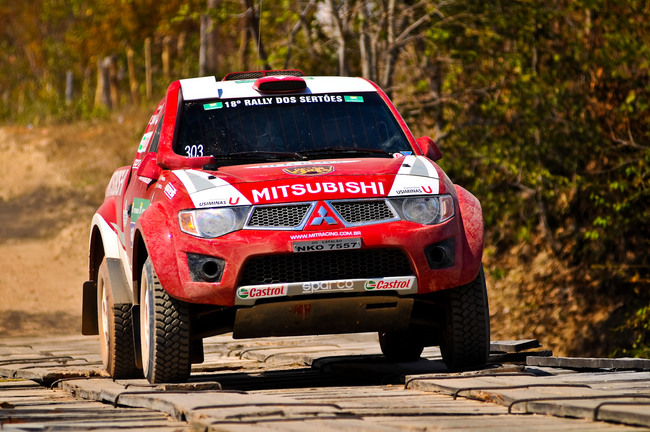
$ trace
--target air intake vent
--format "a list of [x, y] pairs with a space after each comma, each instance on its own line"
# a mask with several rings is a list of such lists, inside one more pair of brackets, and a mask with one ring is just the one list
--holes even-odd
[[306, 83], [304, 79], [300, 77], [288, 76], [284, 76], [280, 77], [264, 77], [255, 81], [253, 88], [260, 93], [286, 93], [302, 91], [306, 88]]
[[302, 222], [311, 204], [301, 204], [299, 205], [276, 206], [264, 207], [256, 207], [253, 212], [247, 226], [253, 228], [293, 228], [299, 226]]
[[291, 76], [300, 77], [304, 76], [303, 72], [299, 70], [295, 69], [289, 69], [287, 70], [274, 70], [258, 71], [236, 72], [230, 73], [224, 76], [223, 81], [257, 79], [269, 76]]
[[355, 250], [272, 255], [253, 257], [247, 261], [242, 272], [241, 285], [250, 285], [345, 279], [407, 276], [413, 274], [407, 257], [402, 251], [395, 249], [360, 249]]
[[368, 223], [382, 221], [393, 220], [397, 218], [393, 213], [384, 200], [364, 200], [362, 201], [337, 201], [331, 203], [332, 207], [338, 212], [344, 221], [351, 224]]

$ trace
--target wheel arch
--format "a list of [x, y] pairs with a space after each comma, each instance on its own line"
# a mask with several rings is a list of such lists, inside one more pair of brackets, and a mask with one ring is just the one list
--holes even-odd
[[102, 261], [106, 258], [110, 278], [113, 297], [116, 304], [133, 304], [133, 295], [127, 279], [121, 257], [119, 252], [121, 247], [118, 233], [115, 228], [110, 225], [99, 211], [93, 218], [89, 246], [89, 279], [83, 284], [82, 307], [82, 335], [98, 335], [97, 285], [98, 273]]
[[472, 281], [478, 274], [481, 268], [484, 240], [484, 225], [483, 221], [482, 208], [479, 200], [468, 191], [460, 186], [455, 185], [458, 198], [461, 220], [461, 227], [463, 231], [462, 240], [462, 274], [466, 276], [462, 282], [463, 285]]
[[89, 245], [89, 271], [88, 280], [83, 284], [82, 303], [82, 335], [99, 335], [97, 300], [97, 284], [99, 267], [105, 255], [102, 237], [100, 230], [97, 225], [93, 224], [91, 230]]

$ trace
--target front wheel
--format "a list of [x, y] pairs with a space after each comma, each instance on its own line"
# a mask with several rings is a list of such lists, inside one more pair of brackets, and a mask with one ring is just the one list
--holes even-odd
[[133, 378], [141, 376], [140, 370], [136, 367], [134, 341], [133, 335], [132, 304], [115, 304], [106, 258], [101, 261], [97, 276], [98, 322], [101, 355], [103, 366], [110, 376], [116, 379]]
[[481, 267], [477, 276], [473, 281], [466, 285], [449, 290], [445, 298], [445, 325], [443, 335], [443, 342], [440, 347], [443, 359], [448, 368], [452, 370], [458, 370], [483, 367], [486, 363], [489, 355], [490, 333], [489, 311], [486, 286], [483, 268]]
[[191, 370], [190, 339], [189, 308], [187, 304], [173, 298], [164, 290], [157, 277], [150, 258], [146, 259], [143, 269], [140, 288], [140, 327], [142, 362], [144, 375], [150, 383], [179, 382], [184, 382], [188, 379]]

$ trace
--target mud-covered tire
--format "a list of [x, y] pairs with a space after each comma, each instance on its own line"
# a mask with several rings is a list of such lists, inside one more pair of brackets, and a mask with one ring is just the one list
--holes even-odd
[[110, 376], [116, 379], [121, 379], [141, 377], [142, 373], [136, 366], [133, 332], [132, 304], [115, 304], [106, 259], [105, 257], [99, 267], [97, 280], [98, 318], [98, 324], [101, 354], [103, 366]]
[[152, 383], [186, 382], [191, 370], [190, 341], [190, 329], [189, 308], [187, 304], [173, 298], [164, 290], [155, 273], [149, 257], [143, 266], [140, 288], [140, 329], [143, 372], [147, 380]]
[[481, 266], [479, 273], [473, 281], [466, 285], [449, 290], [445, 298], [445, 322], [443, 336], [443, 341], [440, 347], [444, 362], [450, 370], [459, 370], [484, 367], [489, 357], [490, 333], [489, 310], [484, 273]]
[[406, 331], [395, 331], [393, 332], [379, 332], [379, 341], [382, 352], [389, 361], [396, 362], [402, 362], [417, 361], [420, 357], [424, 349], [424, 345], [419, 338], [415, 337], [413, 334]]

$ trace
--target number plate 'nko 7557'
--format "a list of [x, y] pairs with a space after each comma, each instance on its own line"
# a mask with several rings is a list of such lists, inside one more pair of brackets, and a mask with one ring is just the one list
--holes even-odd
[[293, 244], [293, 252], [306, 252], [329, 251], [351, 249], [357, 249], [361, 248], [362, 242], [361, 238], [345, 238], [343, 239], [333, 239], [319, 240], [295, 242]]

